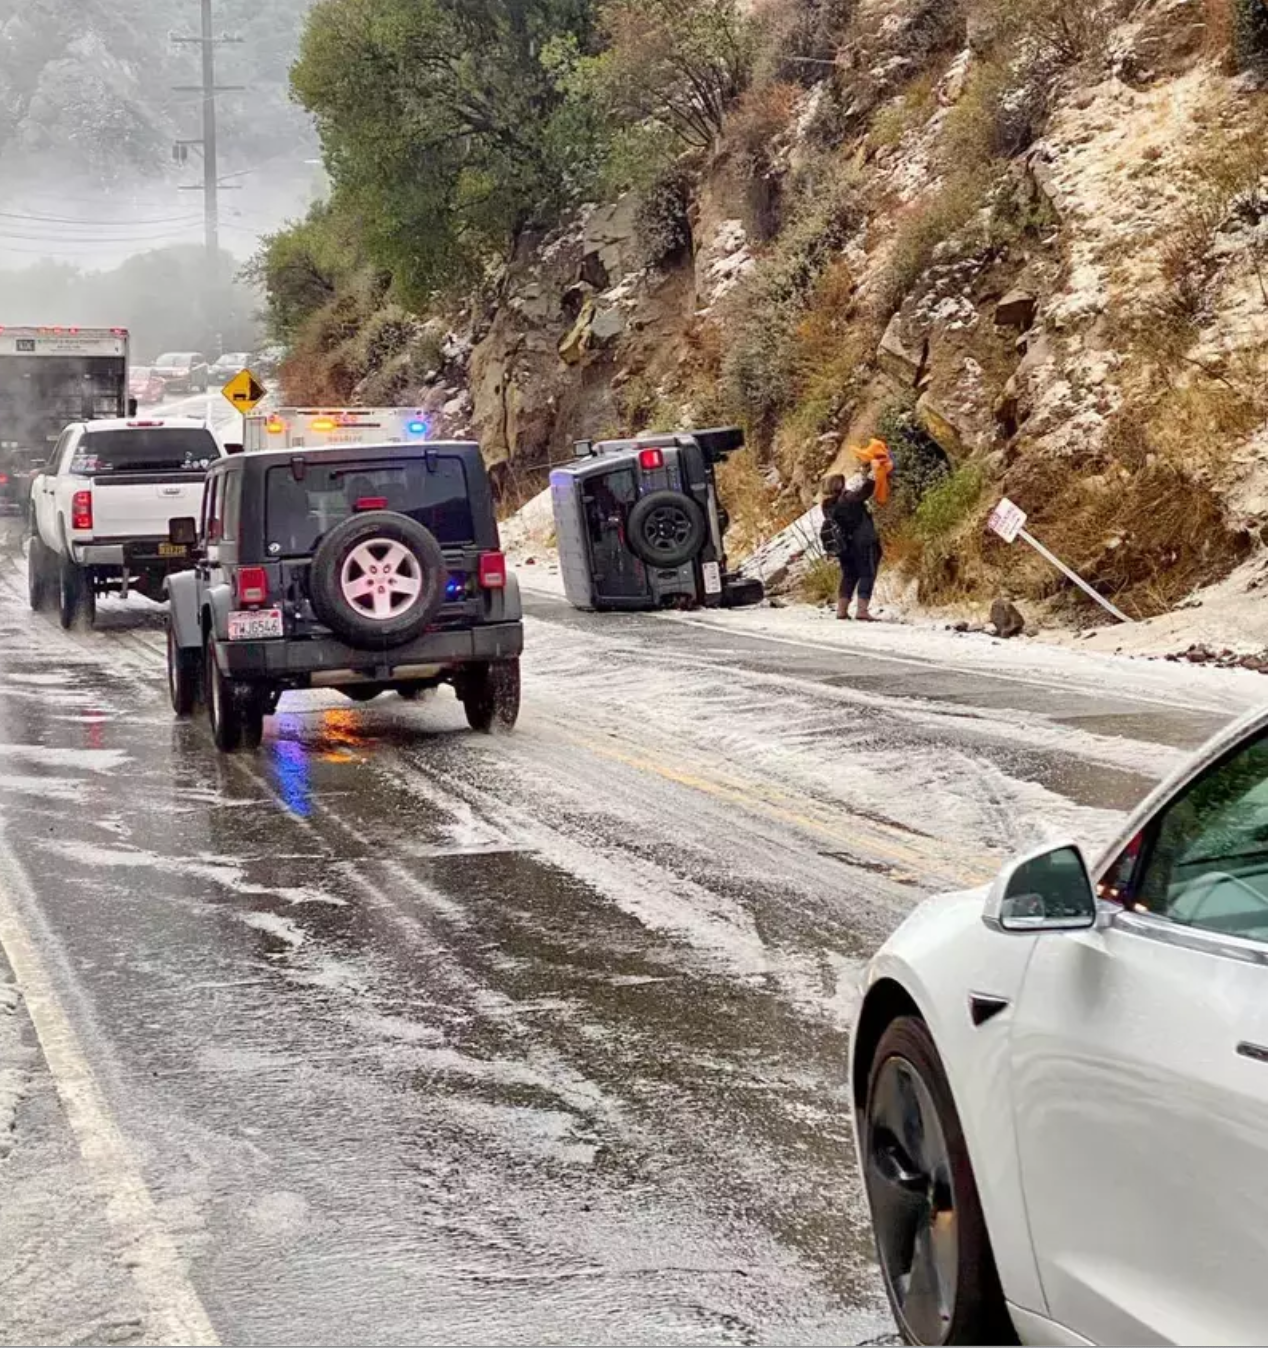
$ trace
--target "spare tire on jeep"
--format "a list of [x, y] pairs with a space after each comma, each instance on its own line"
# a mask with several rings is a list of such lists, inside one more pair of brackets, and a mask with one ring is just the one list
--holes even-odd
[[434, 619], [444, 600], [447, 573], [441, 546], [430, 531], [406, 515], [388, 511], [372, 511], [343, 521], [328, 532], [315, 552], [309, 574], [309, 593], [315, 613], [336, 635], [358, 648], [385, 648], [404, 644], [420, 636]]
[[650, 566], [665, 568], [677, 567], [693, 559], [702, 549], [707, 539], [708, 527], [704, 512], [699, 504], [685, 493], [676, 490], [660, 489], [643, 496], [630, 511], [626, 529], [628, 547], [639, 560]]

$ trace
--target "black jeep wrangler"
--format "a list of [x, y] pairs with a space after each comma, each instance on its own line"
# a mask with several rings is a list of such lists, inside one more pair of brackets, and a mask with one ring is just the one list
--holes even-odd
[[195, 544], [196, 568], [169, 577], [168, 670], [172, 708], [183, 717], [204, 700], [218, 749], [255, 748], [283, 690], [331, 687], [360, 702], [392, 689], [408, 699], [445, 681], [453, 685], [472, 727], [481, 731], [512, 727], [518, 715], [523, 628], [518, 586], [502, 555], [489, 480], [478, 446], [464, 441], [256, 452], [223, 459], [208, 474], [201, 525], [190, 518], [171, 521], [171, 542]]

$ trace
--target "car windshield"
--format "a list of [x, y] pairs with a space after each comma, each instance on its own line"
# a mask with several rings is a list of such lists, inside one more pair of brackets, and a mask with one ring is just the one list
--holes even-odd
[[192, 358], [189, 354], [181, 353], [167, 353], [157, 357], [156, 366], [186, 366], [192, 364]]
[[219, 457], [215, 439], [208, 430], [196, 427], [174, 428], [153, 427], [90, 432], [82, 438], [70, 468], [71, 473], [83, 476], [132, 471], [175, 472], [206, 468]]
[[219, 357], [215, 363], [219, 366], [225, 367], [230, 366], [239, 367], [244, 365], [248, 362], [248, 357], [247, 353], [228, 353]]
[[404, 462], [318, 465], [308, 461], [304, 478], [298, 482], [290, 467], [276, 467], [268, 471], [266, 524], [269, 555], [308, 555], [327, 531], [360, 510], [386, 509], [404, 514], [428, 528], [444, 546], [473, 542], [474, 530], [465, 466], [460, 456], [434, 456], [432, 469], [421, 459]]
[[151, 374], [151, 367], [133, 367], [131, 374], [131, 378], [135, 381], [143, 381], [149, 378]]

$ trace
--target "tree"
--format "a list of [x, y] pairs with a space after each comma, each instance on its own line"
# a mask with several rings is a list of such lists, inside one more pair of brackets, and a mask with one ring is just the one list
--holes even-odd
[[609, 47], [599, 59], [604, 87], [619, 120], [650, 121], [664, 127], [688, 147], [709, 148], [720, 134], [727, 109], [745, 86], [753, 54], [749, 28], [733, 0], [615, 0], [604, 13]]
[[420, 305], [434, 289], [469, 279], [517, 229], [550, 218], [580, 192], [573, 142], [558, 132], [557, 122], [570, 108], [559, 66], [560, 40], [583, 52], [591, 39], [591, 0], [320, 0], [311, 13], [291, 80], [296, 97], [316, 118], [339, 212], [356, 223], [368, 258], [392, 272], [400, 296]]

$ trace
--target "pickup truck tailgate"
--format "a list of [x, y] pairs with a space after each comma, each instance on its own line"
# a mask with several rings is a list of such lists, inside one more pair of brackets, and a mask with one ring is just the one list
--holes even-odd
[[93, 535], [99, 539], [132, 539], [166, 537], [171, 519], [182, 517], [200, 517], [205, 486], [205, 471], [163, 473], [112, 473], [95, 477], [91, 481], [93, 513]]

